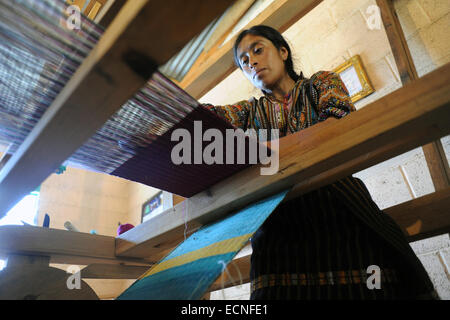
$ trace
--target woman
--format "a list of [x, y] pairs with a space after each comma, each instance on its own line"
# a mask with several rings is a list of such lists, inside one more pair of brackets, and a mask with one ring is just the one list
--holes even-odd
[[[351, 176], [280, 205], [252, 237], [251, 278], [251, 299], [375, 299], [436, 298], [433, 286], [425, 270], [415, 255], [398, 226], [385, 214], [379, 210], [362, 181]], [[263, 92], [263, 97], [225, 106], [205, 105], [210, 109], [243, 130], [279, 128], [281, 136], [291, 134], [325, 120], [342, 118], [355, 110], [344, 84], [336, 74], [329, 72], [318, 72], [308, 79], [294, 72], [291, 49], [278, 31], [266, 26], [256, 26], [242, 32], [235, 41], [234, 52], [235, 62], [252, 84]], [[370, 289], [367, 284], [369, 266], [378, 266], [381, 274], [381, 288]]]

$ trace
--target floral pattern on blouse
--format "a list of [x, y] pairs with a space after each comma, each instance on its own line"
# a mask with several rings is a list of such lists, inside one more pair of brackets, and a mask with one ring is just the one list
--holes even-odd
[[304, 78], [297, 81], [293, 89], [285, 98], [283, 103], [272, 100], [265, 96], [258, 99], [253, 98], [235, 103], [231, 105], [217, 106], [206, 104], [202, 105], [228, 121], [233, 125], [246, 131], [248, 129], [280, 129], [280, 136], [284, 136], [298, 131], [325, 120], [329, 117], [341, 118], [356, 110], [352, 102], [347, 89], [337, 73], [325, 71], [316, 72], [309, 80]]

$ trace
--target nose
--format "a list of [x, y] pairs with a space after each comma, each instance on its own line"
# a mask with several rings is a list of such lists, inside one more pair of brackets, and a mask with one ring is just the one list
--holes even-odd
[[257, 60], [254, 56], [250, 55], [249, 60], [249, 64], [252, 69], [253, 69], [258, 65], [258, 61]]

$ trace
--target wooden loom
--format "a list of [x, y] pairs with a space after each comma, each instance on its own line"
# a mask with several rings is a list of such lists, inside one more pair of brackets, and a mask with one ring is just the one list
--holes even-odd
[[[293, 186], [288, 198], [304, 193], [436, 140], [450, 133], [450, 65], [444, 66], [420, 79], [414, 75], [414, 69], [390, 1], [378, 0], [396, 61], [405, 86], [339, 121], [326, 122], [280, 140], [280, 170], [275, 176], [261, 176], [256, 165], [183, 202], [117, 238], [26, 226], [12, 226], [0, 227], [0, 252], [8, 255], [50, 257], [43, 262], [90, 265], [82, 271], [82, 278], [135, 279], [183, 239], [185, 223], [182, 213], [186, 209], [190, 231], [257, 200]], [[136, 1], [126, 3], [101, 40], [94, 52], [89, 56], [52, 106], [53, 113], [43, 119], [25, 142], [21, 152], [14, 155], [0, 172], [0, 212], [43, 181], [53, 170], [53, 163], [61, 163], [139, 88], [148, 80], [137, 74], [119, 58], [128, 50], [143, 52], [159, 64], [163, 64], [196, 33], [227, 7], [229, 1], [216, 2], [213, 8], [204, 1], [196, 0], [196, 5], [192, 4], [192, 11], [201, 10], [203, 19], [196, 19], [195, 24], [185, 17], [172, 17], [183, 1]], [[435, 193], [385, 210], [396, 220], [411, 242], [450, 231], [450, 192], [447, 170], [441, 156], [436, 158], [442, 165]], [[180, 85], [197, 98], [233, 71], [231, 46], [230, 42], [212, 53], [203, 65], [187, 76]], [[257, 17], [251, 24], [268, 24], [283, 31], [322, 1], [283, 0], [277, 1]], [[74, 114], [67, 111], [75, 106], [80, 119], [91, 112], [90, 105], [101, 105], [92, 123], [83, 123], [83, 129], [73, 120]], [[249, 254], [234, 260], [248, 283]], [[161, 44], [156, 48], [138, 39], [145, 38], [169, 40], [156, 42]], [[170, 15], [175, 25], [169, 28], [165, 23], [165, 17]], [[220, 278], [209, 290], [222, 288]], [[225, 287], [234, 285], [231, 280], [225, 277]], [[236, 280], [234, 267], [228, 269]], [[108, 70], [109, 77], [104, 76], [104, 70]], [[66, 129], [61, 132], [61, 121]], [[111, 96], [105, 103], [104, 96]], [[99, 98], [97, 92], [105, 93]]]

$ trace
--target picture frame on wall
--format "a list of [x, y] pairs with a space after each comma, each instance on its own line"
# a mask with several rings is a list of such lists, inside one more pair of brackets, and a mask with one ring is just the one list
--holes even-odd
[[142, 210], [141, 223], [142, 223], [157, 215], [162, 212], [164, 208], [163, 203], [163, 192], [161, 191], [154, 196], [145, 202], [142, 206]]
[[164, 191], [160, 191], [150, 198], [150, 199], [143, 203], [141, 213], [141, 223], [142, 223], [162, 213], [169, 208], [173, 207], [173, 194], [169, 192]]
[[351, 98], [353, 103], [354, 103], [366, 97], [371, 94], [375, 91], [366, 72], [361, 59], [360, 55], [355, 55], [344, 63], [337, 67], [334, 71], [335, 73], [339, 74], [347, 89]]

